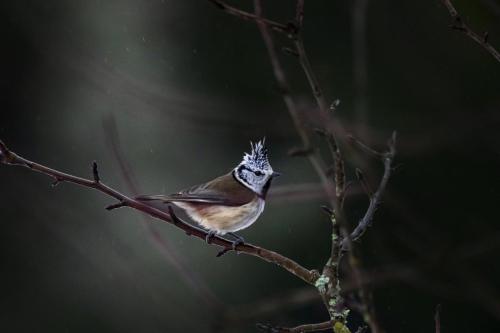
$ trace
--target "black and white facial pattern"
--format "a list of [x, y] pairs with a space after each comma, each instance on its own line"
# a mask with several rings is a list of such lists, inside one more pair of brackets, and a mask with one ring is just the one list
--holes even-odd
[[255, 144], [251, 144], [252, 149], [251, 154], [245, 154], [242, 162], [235, 168], [234, 173], [236, 179], [256, 193], [260, 195], [264, 195], [265, 190], [269, 187], [268, 183], [271, 179], [273, 175], [273, 170], [268, 160], [267, 154], [267, 150], [264, 146], [263, 140]]

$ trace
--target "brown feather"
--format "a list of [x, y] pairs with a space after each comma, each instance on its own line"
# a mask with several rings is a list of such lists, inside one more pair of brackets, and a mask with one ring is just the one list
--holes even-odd
[[137, 199], [145, 201], [156, 200], [160, 200], [164, 202], [185, 202], [195, 204], [200, 204], [200, 209], [206, 204], [215, 204], [225, 206], [240, 206], [248, 203], [255, 199], [258, 195], [235, 179], [232, 172], [231, 172], [204, 184], [194, 186], [171, 195], [165, 195], [145, 196], [137, 197]]

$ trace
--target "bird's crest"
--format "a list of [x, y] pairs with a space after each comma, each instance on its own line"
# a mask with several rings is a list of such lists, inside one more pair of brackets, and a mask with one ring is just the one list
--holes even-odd
[[268, 159], [268, 155], [267, 148], [265, 148], [265, 138], [255, 143], [250, 142], [251, 148], [251, 153], [245, 153], [243, 159], [244, 163], [253, 166], [258, 169], [263, 170], [270, 168], [270, 165]]

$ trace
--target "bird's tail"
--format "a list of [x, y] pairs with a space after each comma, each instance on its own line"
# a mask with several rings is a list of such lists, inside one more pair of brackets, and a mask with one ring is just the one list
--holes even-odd
[[141, 201], [158, 201], [167, 202], [171, 201], [169, 197], [170, 196], [160, 195], [143, 195], [135, 197], [136, 200]]

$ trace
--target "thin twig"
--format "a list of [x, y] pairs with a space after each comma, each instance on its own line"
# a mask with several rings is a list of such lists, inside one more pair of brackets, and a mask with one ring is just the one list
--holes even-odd
[[[332, 127], [332, 123], [330, 120], [329, 112], [330, 108], [324, 94], [320, 84], [310, 62], [305, 49], [302, 35], [304, 11], [304, 0], [298, 0], [296, 8], [296, 23], [297, 25], [295, 34], [290, 36], [292, 39], [298, 56], [299, 62], [307, 79], [320, 112], [320, 121], [327, 125], [324, 126], [332, 136], [336, 146], [338, 146], [337, 135], [344, 135], [344, 129], [337, 121]], [[334, 110], [338, 102], [336, 100], [332, 105]]]
[[[377, 189], [375, 193], [371, 196], [369, 205], [367, 210], [365, 214], [353, 231], [351, 232], [350, 237], [351, 241], [355, 242], [365, 233], [367, 229], [371, 224], [374, 215], [380, 203], [383, 194], [389, 180], [390, 176], [392, 172], [392, 165], [394, 157], [396, 153], [396, 132], [394, 132], [389, 142], [388, 146], [389, 150], [384, 155], [383, 161], [384, 165], [384, 172], [381, 180]], [[342, 243], [342, 250], [348, 250], [349, 248], [346, 239], [344, 239]]]
[[283, 24], [267, 19], [260, 17], [255, 14], [250, 13], [236, 8], [227, 4], [223, 1], [219, 0], [208, 0], [220, 9], [226, 13], [237, 17], [244, 20], [255, 21], [261, 22], [276, 31], [288, 34], [293, 31], [290, 31], [291, 27], [287, 25]]
[[[127, 196], [101, 182], [79, 177], [59, 171], [31, 161], [20, 156], [9, 150], [5, 144], [0, 140], [0, 162], [5, 164], [25, 166], [33, 171], [44, 174], [61, 182], [66, 182], [97, 190], [117, 200], [121, 206], [126, 206], [138, 210], [151, 216], [174, 225], [184, 231], [189, 235], [205, 241], [208, 232], [177, 218], [175, 224], [173, 217], [169, 214]], [[315, 270], [308, 270], [296, 262], [280, 254], [270, 250], [250, 244], [245, 243], [237, 245], [236, 249], [238, 252], [257, 257], [265, 261], [275, 264], [308, 283], [314, 285], [320, 274]], [[232, 249], [233, 242], [218, 236], [213, 236], [211, 244], [225, 248]]]
[[321, 115], [326, 119], [328, 119], [327, 113], [329, 108], [320, 85], [312, 68], [306, 52], [304, 46], [300, 31], [299, 33], [295, 38], [294, 42], [298, 55], [300, 63], [306, 76], [314, 97], [318, 105]]
[[[330, 124], [330, 118], [328, 113], [329, 107], [324, 95], [323, 91], [313, 70], [306, 52], [303, 41], [302, 34], [304, 11], [304, 0], [297, 0], [297, 7], [296, 17], [297, 25], [297, 32], [293, 37], [294, 44], [297, 52], [298, 58], [304, 73], [306, 76], [312, 92], [318, 106], [320, 113], [321, 122], [325, 124]], [[336, 130], [343, 131], [337, 123], [336, 129], [329, 125], [325, 127], [327, 131], [328, 143], [334, 156], [335, 186], [336, 199], [333, 205], [334, 209], [340, 210], [343, 198], [345, 187], [345, 181], [344, 160], [339, 148]]]
[[489, 53], [500, 63], [500, 54], [488, 41], [488, 32], [481, 36], [470, 29], [468, 25], [465, 24], [458, 12], [453, 5], [450, 0], [442, 0], [454, 22], [451, 26], [452, 29], [459, 31], [463, 33], [485, 49]]
[[326, 131], [321, 129], [316, 129], [316, 132], [325, 138], [327, 142], [330, 152], [334, 161], [333, 165], [331, 169], [335, 178], [336, 193], [339, 203], [340, 208], [341, 208], [345, 195], [346, 186], [345, 163], [334, 135], [330, 131]]

